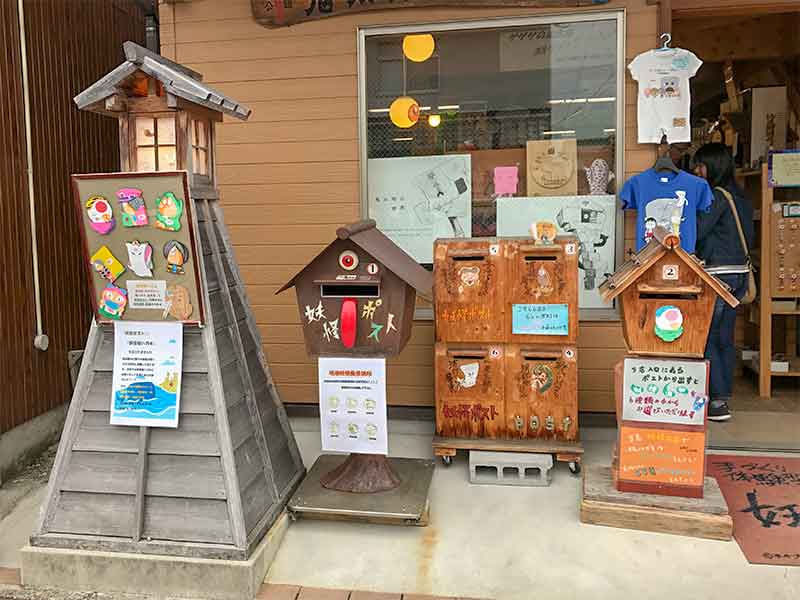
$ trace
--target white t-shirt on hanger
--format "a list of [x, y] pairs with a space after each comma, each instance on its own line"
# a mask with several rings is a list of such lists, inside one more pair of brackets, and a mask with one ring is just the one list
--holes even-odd
[[693, 52], [683, 49], [675, 48], [665, 50], [659, 49], [651, 50], [638, 55], [628, 66], [632, 76], [639, 84], [638, 99], [638, 143], [659, 143], [665, 133], [670, 143], [691, 142], [690, 108], [691, 104], [689, 79], [694, 76], [703, 63]]

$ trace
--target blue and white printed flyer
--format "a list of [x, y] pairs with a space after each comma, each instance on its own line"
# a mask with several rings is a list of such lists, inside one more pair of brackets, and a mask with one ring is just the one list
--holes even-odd
[[182, 368], [183, 323], [115, 322], [114, 364], [110, 424], [117, 425], [177, 428], [179, 411]]

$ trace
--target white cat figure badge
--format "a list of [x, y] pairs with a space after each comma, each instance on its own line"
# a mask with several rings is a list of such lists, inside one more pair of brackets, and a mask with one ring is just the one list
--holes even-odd
[[125, 242], [128, 254], [128, 269], [132, 270], [138, 277], [152, 277], [153, 273], [152, 246], [147, 242], [142, 243], [137, 240], [132, 242]]

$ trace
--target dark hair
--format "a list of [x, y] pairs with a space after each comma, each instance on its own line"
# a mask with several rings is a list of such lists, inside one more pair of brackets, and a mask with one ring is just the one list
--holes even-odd
[[694, 156], [693, 161], [693, 165], [702, 164], [707, 168], [707, 181], [712, 188], [721, 187], [729, 190], [737, 188], [735, 180], [735, 165], [733, 157], [728, 147], [721, 143], [710, 143], [701, 147]]
[[168, 255], [172, 249], [176, 248], [181, 254], [184, 260], [184, 262], [188, 262], [188, 250], [185, 245], [180, 242], [176, 240], [170, 240], [164, 245], [163, 249], [163, 253], [164, 257], [168, 257]]

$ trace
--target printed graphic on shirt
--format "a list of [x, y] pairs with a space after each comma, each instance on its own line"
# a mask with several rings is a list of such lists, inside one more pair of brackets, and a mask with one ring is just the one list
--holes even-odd
[[680, 235], [680, 227], [682, 222], [685, 221], [684, 209], [688, 203], [685, 191], [675, 191], [675, 198], [658, 198], [651, 201], [645, 206], [645, 221], [644, 240], [646, 244], [653, 236], [655, 227], [660, 226], [673, 233]]
[[664, 134], [671, 143], [686, 142], [691, 140], [690, 118], [690, 92], [689, 81], [696, 73], [702, 63], [692, 52], [680, 49], [666, 51], [656, 50], [646, 52], [636, 57], [629, 66], [631, 74], [639, 83], [638, 112], [638, 143], [659, 143]]

